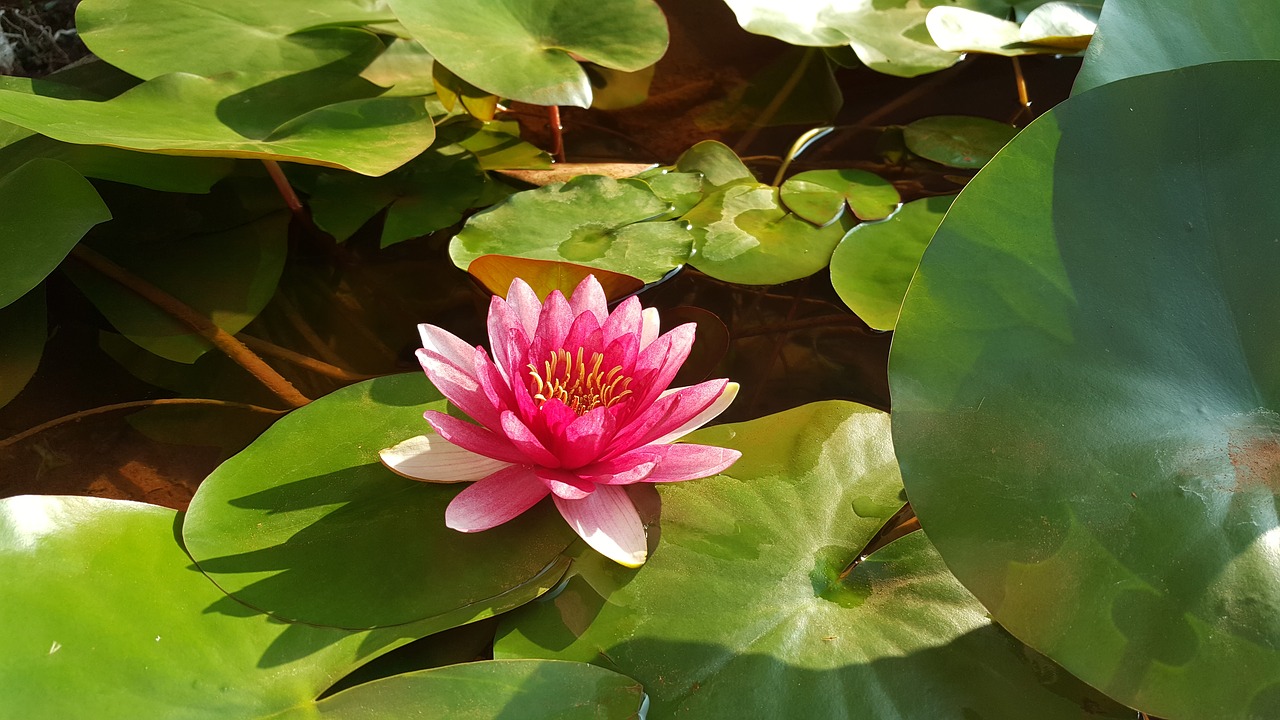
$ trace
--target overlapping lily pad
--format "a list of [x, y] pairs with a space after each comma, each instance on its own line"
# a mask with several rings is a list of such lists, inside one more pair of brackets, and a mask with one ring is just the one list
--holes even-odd
[[959, 115], [942, 115], [926, 117], [908, 124], [903, 130], [904, 140], [909, 150], [922, 157], [947, 166], [965, 169], [975, 169], [981, 167], [1016, 135], [1018, 130], [1010, 125], [985, 118]]
[[636, 277], [647, 282], [655, 281], [688, 259], [693, 238], [681, 224], [653, 220], [664, 218], [672, 207], [639, 182], [622, 182], [598, 175], [582, 175], [564, 183], [557, 183], [511, 196], [507, 201], [472, 217], [450, 244], [450, 256], [458, 267], [464, 269], [480, 255], [496, 254], [584, 264]]
[[299, 72], [316, 68], [358, 52], [378, 52], [382, 44], [374, 34], [351, 27], [395, 19], [382, 3], [371, 0], [313, 0], [293, 4], [238, 0], [84, 0], [77, 8], [76, 18], [79, 35], [96, 55], [138, 77], [150, 79], [169, 73], [184, 72], [207, 76], [229, 71]]
[[219, 467], [198, 489], [182, 531], [187, 547], [201, 568], [237, 600], [277, 616], [314, 625], [359, 628], [390, 626], [421, 620], [436, 631], [501, 612], [538, 596], [557, 582], [567, 563], [560, 555], [573, 534], [548, 501], [514, 521], [483, 533], [461, 534], [444, 526], [444, 508], [461, 487], [417, 482], [397, 476], [379, 464], [378, 451], [413, 436], [431, 432], [421, 415], [425, 409], [445, 410], [445, 402], [419, 372], [360, 383], [331, 394], [282, 419], [244, 451]]
[[5, 242], [5, 258], [0, 267], [0, 309], [8, 305], [29, 292], [57, 267], [90, 228], [109, 219], [112, 215], [91, 184], [79, 173], [65, 163], [49, 159], [34, 159], [0, 178], [0, 236]]
[[892, 330], [896, 323], [902, 301], [924, 251], [955, 196], [940, 196], [917, 200], [904, 205], [889, 218], [881, 222], [860, 224], [848, 232], [832, 255], [830, 266], [832, 285], [846, 305], [871, 327], [880, 330]]
[[860, 220], [878, 220], [889, 216], [902, 200], [895, 187], [887, 180], [872, 173], [851, 169], [807, 171], [788, 178], [780, 187], [782, 201], [791, 212], [816, 225], [827, 225], [840, 217], [847, 205]]
[[781, 205], [778, 188], [756, 183], [737, 183], [713, 194], [683, 216], [692, 227], [696, 250], [689, 262], [700, 271], [723, 281], [747, 284], [775, 284], [806, 277], [826, 267], [836, 246], [853, 221], [844, 217], [820, 228], [789, 212]]
[[140, 718], [192, 718], [262, 720], [310, 701], [357, 665], [424, 632], [410, 625], [390, 631], [358, 632], [282, 623], [230, 599], [196, 569], [174, 536], [182, 517], [167, 509], [135, 503], [83, 497], [23, 496], [0, 499], [0, 572], [10, 580], [0, 585], [0, 619], [7, 629], [0, 643], [0, 683], [5, 689], [2, 703], [6, 714], [36, 720], [84, 717], [88, 703], [93, 717], [105, 720], [136, 720]]
[[923, 525], [953, 571], [1011, 632], [1117, 699], [1160, 717], [1254, 718], [1280, 715], [1280, 561], [1276, 507], [1280, 486], [1280, 303], [1273, 270], [1280, 265], [1280, 185], [1272, 161], [1280, 147], [1265, 118], [1280, 114], [1280, 98], [1253, 90], [1280, 84], [1280, 61], [1214, 63], [1124, 80], [1075, 96], [1032, 124], [964, 189], [926, 251], [902, 309], [890, 361], [895, 441], [911, 500]]
[[1021, 24], [985, 13], [947, 5], [938, 6], [929, 11], [925, 24], [933, 40], [941, 48], [957, 52], [978, 52], [1008, 56], [1042, 53], [1080, 52], [1088, 45], [1096, 27], [1101, 4], [1097, 3], [1053, 2], [1044, 3], [1027, 14]]
[[8, 173], [34, 158], [45, 158], [64, 162], [86, 177], [126, 183], [161, 191], [184, 193], [206, 193], [232, 170], [233, 161], [228, 158], [198, 158], [135, 152], [113, 147], [64, 143], [34, 133], [0, 148], [0, 175]]
[[1100, 16], [1095, 40], [1085, 54], [1085, 60], [1072, 91], [1078, 93], [1123, 78], [1205, 63], [1232, 60], [1280, 60], [1280, 23], [1276, 23], [1276, 5], [1270, 0], [1236, 0], [1232, 2], [1207, 4], [1192, 0], [1107, 0]]
[[989, 620], [983, 607], [951, 576], [922, 533], [900, 539], [845, 573], [845, 568], [900, 505], [902, 489], [888, 434], [888, 415], [849, 403], [832, 402], [809, 405], [754, 421], [700, 430], [690, 441], [738, 448], [744, 455], [730, 471], [713, 478], [660, 487], [660, 524], [650, 525], [651, 558], [640, 570], [629, 570], [587, 557], [574, 567], [576, 574], [558, 595], [522, 608], [503, 618], [494, 652], [499, 657], [547, 657], [591, 662], [634, 677], [644, 685], [653, 702], [653, 717], [741, 718], [745, 707], [755, 716], [773, 718], [942, 717], [966, 712], [975, 717], [1083, 718], [1132, 716], [1013, 639]]
[[655, 63], [666, 51], [668, 35], [665, 17], [653, 0], [553, 0], [533, 4], [525, 0], [476, 0], [464, 4], [449, 0], [388, 0], [399, 19], [439, 62], [464, 80], [484, 90], [511, 99], [538, 104], [589, 107], [593, 96], [588, 76], [571, 55], [615, 70], [637, 71]]

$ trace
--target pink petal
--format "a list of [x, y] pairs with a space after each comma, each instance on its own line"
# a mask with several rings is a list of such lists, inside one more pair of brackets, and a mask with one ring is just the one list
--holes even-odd
[[595, 490], [595, 484], [579, 477], [573, 473], [561, 470], [556, 470], [544, 468], [534, 468], [535, 472], [541, 480], [555, 496], [567, 499], [580, 499], [584, 498]]
[[[647, 347], [641, 351], [636, 364], [635, 379], [642, 388], [637, 394], [640, 407], [648, 406], [670, 385], [691, 350], [697, 326], [692, 323], [686, 323], [660, 336]], [[637, 382], [633, 382], [631, 386], [636, 387]]]
[[[435, 387], [450, 401], [478, 423], [484, 426], [492, 426], [497, 424], [499, 410], [484, 391], [475, 377], [474, 360], [468, 364], [472, 368], [472, 372], [467, 372], [437, 353], [421, 348], [416, 354], [425, 373]], [[473, 358], [476, 351], [472, 349]]]
[[637, 297], [633, 296], [625, 299], [619, 304], [602, 324], [603, 341], [606, 345], [613, 342], [616, 338], [629, 335], [639, 337], [643, 321], [640, 302]]
[[491, 300], [489, 313], [487, 319], [487, 327], [494, 359], [508, 381], [514, 383], [514, 379], [524, 373], [524, 366], [528, 361], [526, 357], [529, 341], [521, 320], [502, 299], [495, 296]]
[[510, 411], [504, 411], [501, 415], [501, 423], [502, 429], [508, 440], [536, 465], [553, 468], [560, 467], [561, 463], [557, 457], [547, 449], [537, 437], [521, 420], [516, 414]]
[[696, 415], [682, 424], [677, 428], [651, 441], [651, 444], [665, 444], [670, 443], [701, 427], [722, 413], [735, 399], [739, 390], [739, 384], [735, 382], [728, 382], [714, 402]]
[[[520, 384], [515, 391], [509, 386], [500, 371], [483, 350], [477, 348], [474, 363], [476, 370], [476, 380], [491, 405], [499, 411], [513, 409], [519, 406], [517, 393], [523, 393], [527, 398], [528, 394], [524, 387]], [[487, 425], [493, 426], [499, 423], [495, 422]], [[533, 400], [529, 399], [531, 405]]]
[[657, 466], [656, 461], [647, 461], [607, 462], [584, 467], [577, 471], [582, 478], [598, 485], [627, 485], [647, 481]]
[[563, 467], [570, 469], [580, 467], [598, 458], [614, 436], [616, 427], [613, 417], [607, 408], [602, 407], [594, 409], [575, 419], [565, 427], [561, 436], [557, 438], [557, 451]]
[[[676, 482], [704, 478], [718, 474], [733, 465], [741, 456], [740, 451], [720, 447], [681, 443], [662, 446], [648, 446], [642, 451], [662, 453], [656, 468], [645, 480], [647, 482]], [[627, 456], [621, 456], [615, 460], [621, 462]]]
[[572, 312], [576, 315], [590, 313], [596, 318], [598, 323], [604, 323], [608, 315], [607, 298], [601, 285], [593, 275], [589, 275], [582, 280], [571, 294], [570, 301]]
[[423, 348], [436, 353], [466, 372], [472, 372], [472, 360], [475, 347], [446, 331], [436, 326], [424, 323], [418, 326]]
[[527, 463], [528, 459], [512, 445], [508, 439], [489, 430], [453, 417], [441, 412], [429, 410], [424, 413], [424, 417], [433, 428], [445, 439], [453, 444], [483, 456], [511, 463]]
[[447, 527], [464, 532], [474, 532], [486, 530], [509, 521], [531, 508], [550, 492], [528, 466], [514, 465], [492, 474], [467, 487], [450, 502], [444, 515]]
[[565, 338], [570, 330], [574, 317], [568, 303], [558, 290], [553, 290], [548, 296], [539, 316], [537, 329], [532, 339], [529, 352], [530, 361], [536, 363], [550, 356], [552, 352], [563, 347]]
[[482, 456], [450, 443], [441, 437], [424, 435], [411, 438], [379, 452], [379, 456], [383, 464], [395, 473], [411, 479], [441, 483], [468, 482], [478, 480], [506, 467], [509, 463]]
[[605, 454], [606, 459], [615, 457], [630, 450], [655, 443], [656, 439], [674, 433], [694, 420], [715, 403], [723, 395], [728, 383], [724, 378], [702, 382], [696, 385], [672, 390], [656, 400], [623, 428], [618, 431]]
[[644, 563], [647, 557], [647, 541], [643, 525], [634, 506], [622, 487], [614, 485], [599, 485], [593, 493], [580, 500], [571, 500], [553, 496], [556, 506], [569, 525], [593, 548], [607, 557], [627, 567], [638, 567]]
[[660, 326], [660, 319], [659, 314], [656, 308], [646, 308], [642, 314], [642, 328], [640, 342], [640, 347], [642, 350], [647, 347], [658, 337]]
[[507, 306], [514, 317], [518, 319], [521, 327], [527, 337], [531, 337], [535, 334], [542, 305], [536, 294], [526, 282], [519, 278], [514, 278], [510, 286], [506, 298]]
[[583, 362], [590, 362], [592, 354], [603, 349], [602, 337], [599, 322], [592, 313], [585, 313], [575, 317], [569, 331], [564, 340], [562, 347], [576, 358], [576, 351], [580, 348], [584, 350]]

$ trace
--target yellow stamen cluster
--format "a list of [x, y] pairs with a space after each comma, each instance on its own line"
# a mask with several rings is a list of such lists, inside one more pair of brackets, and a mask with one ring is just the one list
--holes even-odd
[[552, 399], [558, 399], [580, 416], [598, 407], [612, 407], [632, 393], [628, 388], [632, 378], [623, 375], [622, 366], [615, 366], [606, 373], [600, 370], [604, 359], [602, 354], [592, 352], [589, 360], [584, 360], [584, 351], [580, 347], [575, 355], [564, 349], [555, 350], [548, 361], [544, 362], [541, 372], [533, 362], [527, 366], [531, 382], [530, 389], [539, 406]]

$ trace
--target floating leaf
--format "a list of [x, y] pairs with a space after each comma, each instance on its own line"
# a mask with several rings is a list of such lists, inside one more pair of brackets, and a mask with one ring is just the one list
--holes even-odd
[[807, 171], [788, 178], [780, 187], [780, 198], [790, 211], [816, 225], [824, 226], [839, 219], [847, 204], [860, 220], [878, 220], [887, 217], [898, 207], [901, 197], [892, 183], [873, 173], [851, 169]]
[[287, 160], [342, 168], [369, 175], [383, 175], [425, 150], [434, 138], [434, 126], [422, 98], [370, 97], [380, 89], [358, 78], [359, 62], [349, 73], [333, 68], [277, 78], [228, 73], [210, 79], [187, 74], [164, 75], [105, 101], [67, 100], [0, 87], [0, 118], [67, 143], [104, 145], [169, 154]]
[[583, 264], [636, 277], [646, 282], [655, 281], [687, 260], [693, 239], [685, 228], [674, 222], [645, 222], [665, 215], [671, 207], [643, 186], [596, 175], [583, 175], [565, 183], [558, 183], [513, 195], [503, 203], [473, 216], [450, 244], [450, 255], [457, 267], [465, 269], [480, 255], [497, 254]]
[[48, 332], [45, 293], [43, 286], [38, 286], [21, 298], [0, 309], [0, 408], [15, 398], [27, 384], [38, 368]]
[[1076, 94], [1118, 79], [1205, 63], [1230, 60], [1280, 60], [1280, 23], [1276, 23], [1276, 4], [1271, 0], [1237, 0], [1227, 3], [1203, 3], [1198, 0], [1107, 0], [1099, 19], [1095, 42], [1091, 43], [1073, 89]]
[[958, 7], [942, 6], [933, 8], [927, 16], [926, 25], [934, 42], [943, 49], [958, 52], [978, 52], [1008, 56], [1044, 53], [1080, 52], [1087, 46], [1096, 26], [1100, 7], [1069, 2], [1050, 2], [1033, 9], [1020, 24], [984, 13]]
[[[925, 26], [926, 16], [937, 3], [932, 0], [814, 0], [810, 2], [795, 2], [791, 0], [726, 0], [741, 25], [750, 32], [773, 36], [795, 45], [820, 46], [851, 45], [861, 62], [878, 72], [907, 77], [944, 69], [958, 61], [960, 54], [943, 50], [933, 43]], [[947, 0], [947, 4], [996, 15], [1007, 12], [1010, 4], [999, 0]]]
[[0, 309], [14, 302], [34, 288], [59, 265], [90, 228], [111, 218], [111, 214], [92, 185], [70, 166], [56, 160], [36, 158], [0, 178], [0, 237], [4, 241], [5, 259], [0, 266]]
[[1256, 119], [1280, 114], [1280, 97], [1255, 90], [1280, 84], [1280, 62], [1258, 61], [1209, 64], [1123, 80], [1075, 96], [1038, 119], [964, 188], [925, 253], [902, 308], [889, 366], [896, 445], [912, 505], [949, 566], [1009, 630], [1097, 688], [1154, 716], [1227, 719], [1277, 716], [1280, 709], [1280, 624], [1274, 611], [1280, 595], [1276, 498], [1280, 485], [1280, 294], [1276, 294], [1280, 183], [1271, 161], [1280, 150], [1273, 128]]
[[483, 123], [454, 121], [439, 127], [439, 144], [454, 143], [473, 153], [485, 170], [515, 169], [543, 169], [551, 167], [552, 159], [548, 153], [521, 139], [519, 125], [513, 121], [498, 121]]
[[356, 686], [314, 703], [308, 703], [273, 717], [273, 720], [311, 720], [320, 716], [330, 720], [373, 720], [414, 717], [423, 720], [487, 720], [508, 716], [529, 720], [631, 720], [642, 717], [646, 700], [642, 687], [632, 679], [592, 665], [550, 660], [492, 660], [460, 664], [397, 675]]
[[1018, 130], [1012, 126], [985, 118], [953, 115], [924, 117], [907, 125], [904, 129], [904, 138], [908, 149], [924, 158], [952, 167], [974, 169], [982, 167], [1017, 134]]
[[432, 70], [433, 86], [445, 109], [453, 111], [459, 103], [467, 113], [484, 122], [492, 121], [498, 106], [498, 97], [482, 90], [467, 82], [439, 63], [434, 63]]
[[530, 5], [527, 0], [477, 0], [463, 4], [448, 0], [388, 0], [399, 19], [442, 65], [468, 82], [496, 95], [534, 104], [590, 107], [593, 92], [587, 75], [571, 55], [608, 68], [637, 72], [659, 60], [667, 49], [668, 35], [664, 14], [652, 0], [558, 0], [551, 4]]
[[[396, 39], [360, 73], [360, 77], [389, 90], [381, 96], [424, 96], [436, 93], [437, 88], [432, 76], [437, 66], [430, 54], [417, 41], [410, 39]], [[443, 102], [444, 98], [438, 98], [442, 103], [440, 114], [452, 109], [449, 103]]]
[[1049, 2], [1031, 11], [1022, 23], [1020, 30], [1022, 42], [1058, 48], [1077, 52], [1082, 51], [1087, 47], [1096, 28], [1101, 8], [1101, 4], [1083, 4], [1071, 2]]
[[108, 720], [191, 717], [263, 720], [312, 700], [340, 676], [391, 648], [426, 633], [411, 625], [389, 631], [355, 632], [285, 623], [231, 600], [197, 570], [173, 536], [182, 516], [157, 506], [87, 497], [21, 496], [0, 499], [0, 571], [7, 580], [0, 587], [0, 618], [7, 628], [0, 643], [0, 684], [6, 688], [3, 702], [6, 713], [25, 718], [83, 718], [89, 701], [93, 717]]
[[642, 182], [647, 188], [664, 201], [670, 204], [671, 208], [666, 217], [673, 219], [681, 217], [700, 202], [704, 197], [704, 176], [698, 172], [676, 172], [669, 168], [659, 167], [650, 169], [629, 178], [627, 182]]
[[301, 4], [265, 3], [254, 0], [82, 0], [76, 11], [77, 32], [94, 54], [138, 77], [150, 79], [176, 71], [208, 76], [228, 71], [297, 72], [314, 69], [358, 53], [378, 53], [382, 42], [372, 33], [349, 27], [320, 27], [328, 25], [358, 25], [394, 19], [379, 3], [368, 0], [310, 0]]
[[597, 663], [640, 680], [653, 701], [653, 717], [742, 718], [744, 708], [760, 718], [920, 718], [957, 716], [962, 707], [974, 718], [1128, 718], [1133, 716], [1026, 648], [990, 620], [984, 608], [954, 579], [921, 532], [899, 540], [845, 571], [901, 502], [902, 488], [892, 450], [888, 415], [849, 403], [829, 402], [809, 405], [757, 420], [699, 431], [688, 440], [739, 449], [744, 455], [732, 469], [714, 478], [660, 486], [661, 514], [649, 535], [653, 549], [645, 566], [633, 571], [584, 557], [575, 564], [576, 574], [556, 597], [521, 608], [500, 621], [495, 657], [546, 657]]
[[892, 330], [896, 323], [902, 301], [924, 251], [955, 196], [941, 196], [918, 200], [905, 204], [886, 220], [879, 222], [858, 224], [844, 237], [833, 253], [830, 264], [832, 284], [843, 302], [873, 329]]
[[316, 224], [340, 241], [345, 241], [370, 219], [383, 210], [387, 210], [380, 243], [384, 247], [447, 227], [461, 220], [466, 210], [475, 205], [485, 185], [485, 176], [475, 156], [455, 144], [430, 149], [405, 165], [381, 177], [373, 178], [338, 172], [323, 172], [312, 185], [309, 202]]
[[691, 226], [697, 249], [688, 262], [701, 271], [722, 281], [746, 284], [775, 284], [806, 277], [827, 266], [832, 252], [848, 228], [843, 220], [819, 228], [781, 208], [778, 188], [761, 184], [733, 184], [711, 195], [683, 217]]
[[415, 435], [431, 433], [421, 414], [426, 409], [445, 410], [445, 402], [419, 372], [355, 384], [320, 399], [282, 419], [245, 450], [220, 466], [200, 487], [192, 501], [182, 536], [200, 568], [236, 599], [274, 615], [315, 625], [357, 628], [392, 626], [420, 619], [437, 631], [494, 614], [531, 600], [555, 584], [566, 567], [560, 555], [573, 534], [549, 502], [511, 522], [483, 533], [463, 534], [444, 526], [444, 508], [461, 487], [418, 482], [397, 476], [380, 464], [377, 452]]
[[541, 300], [545, 300], [551, 291], [559, 289], [567, 298], [581, 281], [589, 275], [594, 275], [602, 286], [609, 301], [617, 300], [640, 290], [644, 284], [641, 280], [622, 274], [567, 262], [540, 260], [499, 255], [482, 255], [470, 263], [466, 270], [493, 294], [505, 296], [513, 280], [519, 277], [531, 286]]
[[716, 141], [707, 140], [699, 142], [683, 153], [677, 160], [675, 169], [682, 173], [699, 173], [705, 178], [706, 184], [703, 191], [710, 192], [740, 182], [756, 183], [756, 178], [729, 147]]
[[[185, 227], [172, 224], [174, 218], [155, 212], [156, 194], [137, 192], [116, 205], [120, 217], [97, 232], [90, 246], [116, 264], [173, 296], [233, 335], [242, 329], [263, 309], [274, 293], [285, 263], [289, 215], [281, 210], [246, 207], [230, 188], [209, 196], [187, 196], [167, 207], [188, 223]], [[128, 288], [79, 262], [67, 265], [66, 273], [120, 333], [155, 354], [176, 362], [191, 363], [213, 347], [188, 327]], [[265, 188], [253, 186], [253, 191], [262, 192]]]

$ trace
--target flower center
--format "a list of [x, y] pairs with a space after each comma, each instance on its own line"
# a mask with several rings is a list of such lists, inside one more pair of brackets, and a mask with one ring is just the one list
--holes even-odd
[[585, 361], [583, 348], [579, 348], [575, 355], [564, 349], [555, 350], [540, 370], [534, 363], [528, 364], [531, 391], [539, 406], [552, 399], [558, 399], [580, 416], [596, 408], [614, 406], [632, 393], [628, 388], [632, 378], [624, 375], [622, 366], [615, 366], [606, 372], [602, 372], [603, 354], [593, 352]]

